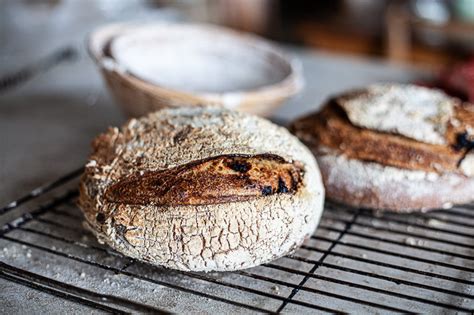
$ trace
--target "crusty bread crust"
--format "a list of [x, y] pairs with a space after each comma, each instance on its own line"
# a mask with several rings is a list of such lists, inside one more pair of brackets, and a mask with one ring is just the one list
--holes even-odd
[[[247, 268], [275, 259], [293, 250], [312, 234], [319, 221], [322, 210], [324, 192], [320, 174], [315, 160], [310, 151], [286, 130], [258, 117], [218, 108], [181, 108], [158, 111], [138, 120], [132, 119], [120, 130], [113, 128], [98, 137], [93, 144], [94, 149], [81, 181], [79, 203], [85, 215], [87, 222], [98, 238], [123, 254], [158, 265], [181, 270], [206, 271], [223, 271]], [[235, 154], [249, 155], [272, 154], [290, 163], [296, 163], [302, 167], [302, 180], [295, 193], [277, 193], [241, 201], [223, 203], [175, 205], [169, 203], [133, 204], [112, 201], [104, 195], [111, 186], [127, 177], [149, 172], [158, 172], [212, 157]]]
[[110, 201], [120, 203], [140, 205], [205, 205], [248, 200], [257, 197], [281, 193], [295, 193], [301, 181], [302, 171], [293, 163], [289, 163], [274, 155], [267, 154], [250, 156], [234, 155], [229, 155], [214, 157], [186, 164], [166, 170], [143, 172], [132, 175], [110, 186], [105, 193], [105, 197]]
[[[443, 207], [447, 208], [454, 204], [474, 201], [474, 105], [451, 98], [439, 91], [435, 91], [411, 85], [395, 85], [374, 86], [358, 91], [345, 93], [329, 101], [321, 111], [296, 120], [291, 126], [292, 132], [311, 148], [317, 158], [324, 180], [327, 198], [357, 207], [398, 211], [426, 210]], [[422, 122], [423, 128], [417, 125], [418, 120]]]
[[[467, 203], [474, 201], [474, 178], [454, 173], [439, 174], [432, 172], [418, 171], [403, 169], [347, 158], [328, 148], [320, 148], [316, 154], [326, 191], [326, 198], [352, 206], [373, 209], [389, 210], [400, 212], [425, 211], [438, 208], [450, 208], [455, 204]], [[327, 152], [322, 154], [320, 149]]]
[[451, 146], [427, 144], [395, 134], [389, 134], [354, 126], [350, 122], [344, 113], [335, 102], [329, 102], [320, 112], [306, 116], [296, 121], [291, 128], [295, 134], [309, 146], [324, 145], [341, 151], [349, 158], [380, 163], [386, 165], [407, 169], [429, 171], [447, 171], [458, 172], [458, 162], [465, 156], [466, 149], [456, 150]]

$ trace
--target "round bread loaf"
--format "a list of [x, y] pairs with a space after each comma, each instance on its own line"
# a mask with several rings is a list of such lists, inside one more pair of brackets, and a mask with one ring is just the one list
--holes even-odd
[[326, 195], [329, 199], [357, 207], [398, 211], [428, 210], [438, 208], [448, 208], [457, 203], [465, 203], [474, 201], [474, 105], [462, 102], [448, 96], [440, 91], [412, 85], [390, 84], [392, 85], [374, 85], [362, 90], [352, 91], [336, 97], [327, 102], [320, 112], [308, 115], [292, 123], [291, 129], [301, 140], [309, 146], [317, 158], [326, 188]]
[[310, 151], [285, 129], [259, 117], [218, 108], [204, 108], [163, 109], [140, 119], [133, 119], [120, 129], [114, 128], [96, 138], [93, 143], [93, 151], [81, 180], [79, 204], [91, 229], [99, 239], [123, 254], [154, 264], [181, 270], [204, 271], [225, 271], [247, 268], [267, 262], [291, 252], [313, 233], [319, 221], [323, 206], [324, 190], [316, 162]]

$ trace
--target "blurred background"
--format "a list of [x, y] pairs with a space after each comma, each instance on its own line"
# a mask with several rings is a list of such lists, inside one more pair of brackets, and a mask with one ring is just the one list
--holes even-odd
[[[194, 21], [215, 23], [259, 34], [275, 40], [319, 49], [340, 54], [349, 54], [382, 58], [395, 62], [407, 63], [422, 67], [439, 67], [466, 60], [474, 54], [474, 0], [375, 0], [344, 0], [322, 1], [301, 0], [297, 1], [275, 0], [105, 0], [2, 0], [0, 14], [0, 32], [1, 48], [13, 52], [17, 49], [15, 39], [37, 33], [42, 28], [42, 38], [47, 38], [48, 34], [65, 32], [67, 28], [76, 27], [79, 33], [83, 30], [90, 30], [94, 24], [101, 21], [100, 17], [110, 20], [136, 19]], [[16, 36], [8, 36], [8, 32], [17, 32]], [[77, 25], [76, 21], [82, 21], [82, 25]], [[35, 40], [43, 39], [36, 36]]]
[[208, 1], [157, 1], [155, 5], [173, 6], [189, 14], [190, 18], [218, 23], [243, 30], [257, 33], [273, 39], [337, 53], [386, 58], [391, 61], [411, 63], [421, 66], [435, 67], [460, 61], [473, 55], [474, 49], [474, 1], [470, 0], [376, 0], [296, 1], [274, 0], [212, 0]]
[[[382, 59], [395, 64], [403, 64], [425, 70], [433, 71], [437, 77], [436, 82], [423, 82], [426, 84], [444, 88], [464, 98], [473, 92], [466, 92], [474, 83], [474, 0], [344, 0], [322, 1], [301, 0], [297, 1], [278, 0], [63, 0], [0, 0], [0, 58], [1, 70], [15, 69], [21, 61], [45, 54], [68, 41], [84, 41], [84, 37], [96, 26], [107, 22], [128, 20], [149, 21], [193, 21], [214, 23], [258, 34], [276, 41], [302, 47], [312, 48], [333, 54]], [[35, 49], [30, 49], [33, 42]]]

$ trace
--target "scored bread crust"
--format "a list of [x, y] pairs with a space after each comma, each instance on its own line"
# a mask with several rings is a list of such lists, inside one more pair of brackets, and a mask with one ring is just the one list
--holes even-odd
[[[299, 119], [292, 123], [291, 128], [292, 132], [311, 148], [318, 161], [325, 185], [327, 198], [357, 207], [388, 210], [403, 212], [441, 208], [448, 208], [455, 204], [465, 203], [474, 201], [474, 160], [472, 153], [472, 144], [467, 143], [466, 137], [472, 138], [474, 130], [474, 109], [472, 104], [462, 103], [455, 99], [444, 96], [446, 100], [452, 101], [452, 110], [449, 116], [442, 119], [446, 125], [443, 129], [446, 144], [435, 144], [422, 142], [398, 133], [397, 128], [405, 127], [404, 133], [418, 135], [416, 127], [403, 121], [383, 121], [386, 117], [382, 115], [375, 116], [378, 126], [394, 128], [389, 132], [356, 125], [350, 121], [346, 110], [339, 101], [350, 101], [352, 97], [363, 97], [364, 101], [372, 89], [391, 90], [391, 85], [386, 86], [382, 85], [344, 94], [329, 101], [320, 112]], [[418, 89], [425, 94], [430, 93], [430, 89], [405, 85], [392, 85], [393, 89], [402, 93], [404, 89], [409, 88], [414, 98]], [[400, 106], [408, 113], [396, 114], [403, 119], [411, 115], [416, 118], [417, 111], [410, 112], [413, 108]], [[355, 101], [351, 111], [360, 112], [357, 106], [370, 105]], [[379, 102], [372, 111], [377, 114], [378, 105], [388, 106]], [[363, 119], [368, 120], [370, 116], [366, 115]]]
[[[458, 163], [465, 153], [462, 149], [458, 151], [447, 145], [436, 145], [424, 143], [395, 134], [382, 133], [369, 129], [353, 126], [336, 102], [329, 102], [321, 111], [298, 120], [295, 126], [298, 136], [309, 145], [322, 145], [341, 150], [347, 157], [360, 160], [377, 162], [386, 165], [407, 169], [430, 171], [458, 171]], [[451, 138], [456, 138], [453, 131]]]
[[[223, 271], [247, 268], [267, 262], [291, 252], [313, 233], [321, 216], [324, 192], [320, 174], [315, 160], [310, 151], [286, 130], [258, 117], [219, 108], [181, 108], [161, 110], [140, 119], [131, 119], [121, 130], [114, 128], [96, 138], [93, 144], [93, 151], [81, 181], [79, 204], [92, 231], [104, 242], [123, 254], [158, 265], [181, 270], [206, 271]], [[112, 202], [103, 196], [109, 187], [125, 177], [151, 171], [166, 170], [192, 162], [227, 154], [244, 154], [248, 155], [273, 154], [281, 157], [287, 161], [300, 163], [304, 169], [302, 181], [296, 192], [261, 196], [242, 201], [216, 204], [190, 205], [146, 205]]]
[[320, 146], [317, 155], [318, 164], [320, 168], [328, 198], [335, 201], [356, 207], [375, 209], [387, 209], [399, 212], [411, 212], [415, 210], [425, 211], [438, 208], [450, 208], [455, 204], [467, 203], [474, 200], [474, 178], [454, 173], [439, 174], [434, 172], [404, 169], [348, 158], [327, 147]]

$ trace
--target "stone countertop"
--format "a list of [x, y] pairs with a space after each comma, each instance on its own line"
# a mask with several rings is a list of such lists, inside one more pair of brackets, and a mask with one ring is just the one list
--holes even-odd
[[[0, 56], [0, 78], [33, 64], [60, 49], [71, 45], [76, 52], [76, 57], [62, 62], [45, 71], [41, 71], [30, 79], [10, 89], [0, 92], [0, 208], [35, 188], [55, 179], [83, 165], [89, 152], [89, 146], [93, 137], [110, 126], [121, 124], [125, 119], [108, 93], [97, 69], [85, 51], [85, 36], [96, 26], [107, 22], [121, 20], [180, 20], [179, 14], [165, 10], [151, 13], [138, 10], [128, 10], [110, 15], [90, 2], [90, 6], [84, 5], [84, 1], [66, 1], [53, 11], [37, 12], [33, 20], [27, 13], [28, 7], [21, 1], [8, 1], [1, 11]], [[369, 83], [395, 81], [408, 82], [424, 74], [404, 67], [389, 65], [379, 60], [360, 59], [293, 47], [284, 47], [302, 62], [306, 84], [303, 92], [285, 104], [274, 115], [274, 120], [283, 123], [317, 108], [330, 95], [346, 89], [365, 85]]]

